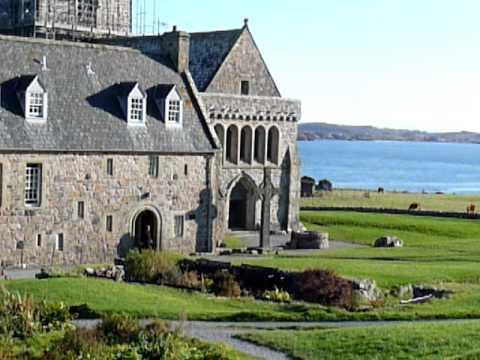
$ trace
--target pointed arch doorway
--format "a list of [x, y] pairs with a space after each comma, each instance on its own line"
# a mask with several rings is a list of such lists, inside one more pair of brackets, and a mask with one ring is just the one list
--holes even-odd
[[161, 217], [157, 210], [153, 208], [147, 207], [136, 212], [132, 219], [132, 229], [131, 233], [134, 241], [134, 247], [140, 249], [148, 249], [161, 250]]
[[229, 199], [229, 206], [228, 229], [237, 231], [254, 230], [256, 229], [256, 206], [257, 198], [256, 185], [252, 183], [245, 178], [241, 178], [232, 189]]

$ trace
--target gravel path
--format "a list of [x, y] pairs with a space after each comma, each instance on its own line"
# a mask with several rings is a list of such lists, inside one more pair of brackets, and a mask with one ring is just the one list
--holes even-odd
[[[210, 342], [227, 344], [244, 353], [261, 359], [276, 360], [288, 360], [289, 357], [280, 352], [240, 340], [234, 338], [235, 335], [251, 333], [257, 330], [307, 329], [320, 328], [362, 328], [376, 326], [383, 326], [404, 324], [425, 323], [480, 322], [480, 320], [436, 320], [432, 321], [375, 321], [361, 322], [357, 321], [337, 322], [228, 322], [209, 322], [191, 321], [181, 322], [175, 321], [171, 322], [172, 326], [181, 328], [187, 336]], [[81, 328], [90, 328], [94, 327], [98, 324], [99, 320], [79, 320], [74, 323]], [[148, 324], [152, 320], [142, 320], [142, 324]]]

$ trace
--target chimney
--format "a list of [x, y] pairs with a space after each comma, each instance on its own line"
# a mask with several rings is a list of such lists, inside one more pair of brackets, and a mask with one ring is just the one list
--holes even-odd
[[162, 48], [166, 51], [170, 58], [177, 72], [182, 73], [189, 69], [189, 64], [190, 42], [190, 34], [182, 31], [178, 31], [176, 26], [174, 26], [172, 31], [167, 33], [163, 34], [162, 39]]

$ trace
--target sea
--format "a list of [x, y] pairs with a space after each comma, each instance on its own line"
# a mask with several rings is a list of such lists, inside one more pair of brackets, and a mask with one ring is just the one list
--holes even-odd
[[310, 176], [317, 180], [326, 179], [330, 180], [336, 188], [367, 190], [375, 190], [381, 187], [388, 191], [467, 194], [480, 194], [480, 145], [474, 144], [433, 143], [429, 142], [363, 141], [298, 141], [298, 145], [302, 166], [302, 176]]

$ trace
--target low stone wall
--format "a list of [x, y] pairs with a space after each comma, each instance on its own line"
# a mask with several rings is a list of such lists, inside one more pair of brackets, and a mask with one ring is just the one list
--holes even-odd
[[414, 211], [399, 209], [371, 208], [359, 207], [301, 207], [301, 211], [328, 211], [349, 212], [372, 213], [386, 214], [401, 215], [407, 215], [429, 217], [455, 218], [459, 219], [463, 219], [480, 220], [480, 214], [470, 214], [458, 212], [429, 211], [417, 210]]

